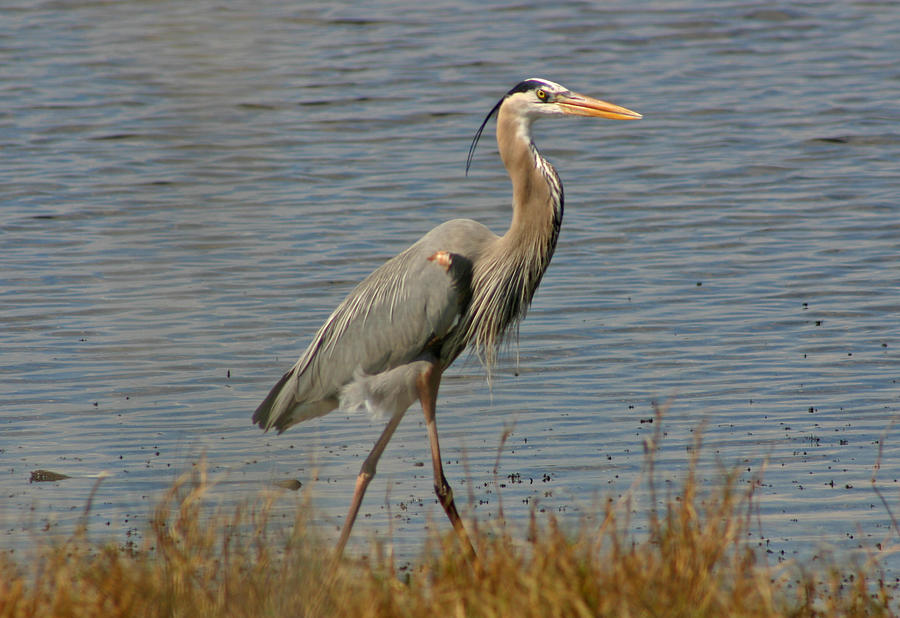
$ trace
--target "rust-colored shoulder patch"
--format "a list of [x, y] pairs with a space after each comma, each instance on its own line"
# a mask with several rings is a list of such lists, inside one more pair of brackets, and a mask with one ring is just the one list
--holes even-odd
[[452, 257], [450, 253], [442, 250], [443, 251], [438, 251], [428, 258], [427, 259], [436, 263], [441, 266], [446, 270], [449, 270], [452, 262]]

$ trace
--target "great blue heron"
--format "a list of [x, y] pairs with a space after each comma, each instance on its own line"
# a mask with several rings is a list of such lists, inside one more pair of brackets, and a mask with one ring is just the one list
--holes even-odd
[[618, 119], [639, 119], [641, 115], [628, 109], [576, 93], [548, 80], [533, 78], [522, 81], [506, 93], [488, 114], [472, 141], [467, 162], [467, 172], [480, 136], [489, 119], [496, 114], [499, 152], [513, 184], [513, 215], [509, 230], [501, 237], [474, 220], [455, 219], [436, 227], [403, 252], [385, 263], [361, 282], [332, 313], [296, 364], [281, 378], [253, 414], [253, 421], [266, 431], [274, 427], [280, 433], [292, 425], [325, 414], [338, 407], [347, 410], [363, 408], [388, 414], [389, 421], [361, 468], [335, 554], [341, 556], [368, 485], [375, 473], [377, 462], [408, 407], [418, 398], [424, 413], [430, 445], [436, 494], [470, 558], [475, 553], [453, 501], [453, 494], [442, 469], [435, 415], [438, 389], [443, 371], [471, 344], [490, 375], [500, 343], [510, 328], [523, 318], [554, 251], [563, 214], [563, 187], [553, 166], [540, 154], [531, 138], [531, 122], [543, 116], [591, 116]]

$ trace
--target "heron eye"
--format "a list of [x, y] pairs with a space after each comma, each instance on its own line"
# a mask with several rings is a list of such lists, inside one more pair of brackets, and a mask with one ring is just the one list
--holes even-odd
[[536, 96], [542, 101], [548, 100], [547, 99], [548, 95], [547, 94], [543, 89], [538, 89], [536, 92]]

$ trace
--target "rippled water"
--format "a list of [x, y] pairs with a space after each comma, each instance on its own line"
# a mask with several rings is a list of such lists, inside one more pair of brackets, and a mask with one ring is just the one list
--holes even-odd
[[[509, 221], [509, 185], [490, 138], [483, 141], [468, 179], [462, 172], [471, 135], [498, 97], [521, 78], [538, 75], [640, 111], [641, 122], [546, 121], [536, 126], [536, 141], [558, 168], [566, 187], [567, 209], [558, 251], [520, 331], [519, 366], [507, 361], [489, 390], [477, 361], [460, 362], [444, 379], [438, 413], [447, 474], [465, 511], [488, 520], [498, 513], [493, 469], [503, 428], [513, 426], [498, 469], [506, 517], [522, 519], [536, 500], [541, 508], [577, 517], [606, 495], [619, 496], [639, 477], [654, 402], [668, 404], [657, 469], [672, 482], [682, 478], [696, 429], [705, 433], [704, 484], [718, 480], [721, 467], [742, 466], [744, 483], [762, 473], [756, 540], [781, 557], [895, 544], [887, 511], [871, 488], [872, 469], [883, 446], [877, 483], [895, 512], [900, 512], [900, 429], [891, 426], [900, 406], [900, 173], [900, 67], [900, 8], [895, 2], [720, 3], [662, 2], [638, 12], [627, 3], [377, 3], [363, 10], [352, 3], [164, 2], [7, 2], [0, 11], [0, 430], [1, 545], [16, 550], [39, 525], [64, 532], [81, 511], [97, 474], [107, 472], [90, 515], [91, 531], [120, 539], [143, 532], [149, 511], [177, 475], [205, 453], [225, 504], [251, 497], [275, 480], [295, 477], [313, 492], [330, 531], [341, 523], [359, 466], [380, 431], [380, 423], [338, 412], [275, 437], [250, 425], [250, 413], [354, 282], [444, 219], [472, 216], [501, 233]], [[432, 494], [422, 413], [412, 408], [384, 456], [352, 541], [359, 552], [371, 537], [390, 538], [414, 556], [428, 528], [447, 526]], [[71, 475], [57, 483], [28, 483], [35, 468]], [[900, 578], [900, 560], [886, 556], [889, 574]], [[289, 493], [278, 506], [289, 515], [297, 496]]]

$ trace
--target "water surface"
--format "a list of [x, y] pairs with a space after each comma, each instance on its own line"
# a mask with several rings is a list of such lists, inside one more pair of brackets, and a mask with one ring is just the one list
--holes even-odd
[[[314, 492], [327, 534], [340, 526], [359, 466], [380, 431], [380, 422], [339, 411], [278, 436], [259, 432], [249, 415], [277, 378], [295, 360], [324, 318], [358, 280], [440, 221], [471, 216], [502, 233], [509, 220], [509, 185], [491, 139], [483, 140], [468, 178], [462, 172], [473, 132], [499, 96], [523, 77], [542, 76], [644, 113], [641, 122], [558, 120], [536, 125], [536, 141], [558, 168], [566, 188], [566, 215], [557, 253], [521, 329], [516, 370], [514, 349], [488, 389], [477, 361], [460, 362], [446, 375], [437, 411], [447, 475], [465, 512], [490, 520], [499, 506], [493, 470], [504, 427], [513, 427], [497, 471], [506, 517], [523, 523], [532, 505], [576, 519], [607, 496], [620, 497], [639, 477], [655, 402], [667, 407], [657, 468], [672, 484], [682, 480], [695, 434], [704, 430], [701, 482], [715, 484], [724, 468], [740, 465], [743, 485], [763, 475], [755, 496], [760, 521], [752, 539], [779, 558], [893, 545], [890, 516], [870, 486], [881, 446], [877, 484], [900, 513], [900, 431], [891, 425], [900, 407], [900, 209], [898, 205], [900, 8], [893, 2], [726, 3], [662, 2], [637, 12], [627, 3], [377, 3], [363, 10], [350, 3], [9, 2], [0, 15], [0, 474], [2, 546], [17, 552], [41, 525], [64, 534], [83, 508], [97, 473], [108, 472], [89, 516], [92, 533], [121, 541], [142, 535], [150, 509], [176, 477], [204, 453], [224, 504], [251, 498], [274, 481], [294, 477]], [[446, 526], [434, 498], [421, 412], [413, 407], [384, 455], [350, 548], [365, 552], [369, 538], [391, 539], [408, 556], [415, 556], [428, 529]], [[50, 469], [74, 477], [57, 483], [28, 483], [34, 469]], [[288, 517], [299, 498], [287, 493], [276, 506]], [[884, 556], [890, 579], [900, 577], [900, 561]]]

